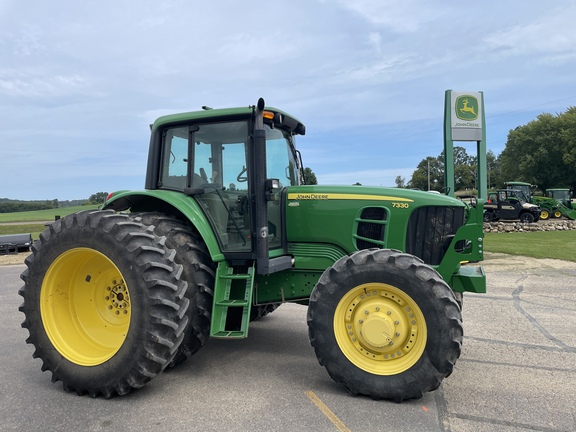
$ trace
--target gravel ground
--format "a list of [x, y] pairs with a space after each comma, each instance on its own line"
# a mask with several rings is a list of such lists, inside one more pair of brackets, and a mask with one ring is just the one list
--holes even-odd
[[6, 254], [0, 255], [0, 266], [5, 265], [13, 265], [24, 264], [24, 261], [28, 255], [32, 252], [20, 252], [22, 253], [14, 254]]

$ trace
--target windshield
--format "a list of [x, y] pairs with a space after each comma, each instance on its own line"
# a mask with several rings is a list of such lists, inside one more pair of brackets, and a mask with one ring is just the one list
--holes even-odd
[[505, 190], [499, 191], [499, 200], [502, 201], [517, 201], [523, 204], [527, 203], [527, 199], [523, 191], [519, 190], [513, 190], [507, 189], [509, 190]]
[[554, 191], [549, 191], [549, 197], [551, 197], [555, 199], [565, 201], [569, 201], [570, 199], [570, 191], [568, 190], [552, 190]]
[[527, 201], [527, 196], [528, 198], [531, 194], [531, 190], [530, 185], [512, 185], [514, 186], [510, 186], [507, 188], [517, 190], [522, 192], [525, 197], [524, 198], [525, 201]]

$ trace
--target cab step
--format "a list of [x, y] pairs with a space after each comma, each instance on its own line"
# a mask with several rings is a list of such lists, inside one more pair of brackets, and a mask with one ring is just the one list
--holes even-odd
[[235, 273], [235, 269], [231, 267], [225, 262], [219, 262], [216, 274], [216, 282], [212, 315], [210, 336], [216, 338], [226, 338], [239, 339], [247, 337], [249, 328], [255, 270], [253, 266], [248, 268], [246, 273]]

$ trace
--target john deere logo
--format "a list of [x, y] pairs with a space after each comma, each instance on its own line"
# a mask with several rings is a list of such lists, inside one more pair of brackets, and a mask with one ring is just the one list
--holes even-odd
[[468, 95], [465, 95], [457, 97], [455, 107], [456, 115], [459, 119], [469, 121], [476, 120], [478, 117], [478, 101], [475, 97]]

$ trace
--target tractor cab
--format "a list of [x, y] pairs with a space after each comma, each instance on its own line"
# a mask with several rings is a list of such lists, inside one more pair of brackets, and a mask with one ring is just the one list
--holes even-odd
[[520, 191], [524, 194], [526, 202], [531, 202], [531, 199], [534, 194], [534, 192], [538, 185], [534, 185], [524, 182], [520, 182], [512, 181], [505, 183], [506, 189], [512, 190], [516, 190]]
[[573, 207], [571, 199], [571, 194], [570, 189], [564, 188], [554, 188], [550, 189], [546, 189], [546, 197], [554, 199], [560, 202], [570, 209], [574, 208]]
[[227, 261], [240, 266], [256, 262], [258, 274], [268, 274], [288, 269], [293, 265], [291, 257], [286, 252], [287, 246], [281, 202], [281, 196], [286, 187], [303, 184], [301, 158], [294, 145], [294, 135], [305, 135], [305, 125], [281, 110], [264, 106], [262, 98], [256, 106], [243, 108], [213, 109], [206, 107], [200, 112], [161, 116], [152, 126], [145, 190], [140, 192], [120, 191], [109, 197], [106, 207], [120, 211], [129, 208], [134, 212], [162, 211], [168, 213], [180, 212], [180, 218], [191, 222], [198, 230], [213, 257], [223, 256]]
[[[169, 190], [182, 191], [197, 200], [211, 224], [223, 251], [230, 252], [243, 252], [252, 250], [251, 224], [253, 216], [252, 199], [254, 179], [249, 177], [248, 165], [255, 162], [250, 158], [248, 141], [251, 139], [250, 122], [245, 119], [170, 126], [163, 130], [160, 174], [156, 188]], [[266, 178], [274, 178], [277, 182], [275, 188], [271, 188], [267, 203], [269, 223], [268, 239], [270, 248], [281, 247], [280, 210], [276, 194], [280, 187], [299, 184], [299, 175], [296, 154], [293, 149], [291, 131], [280, 128], [273, 128], [271, 124], [265, 124], [267, 169]]]

